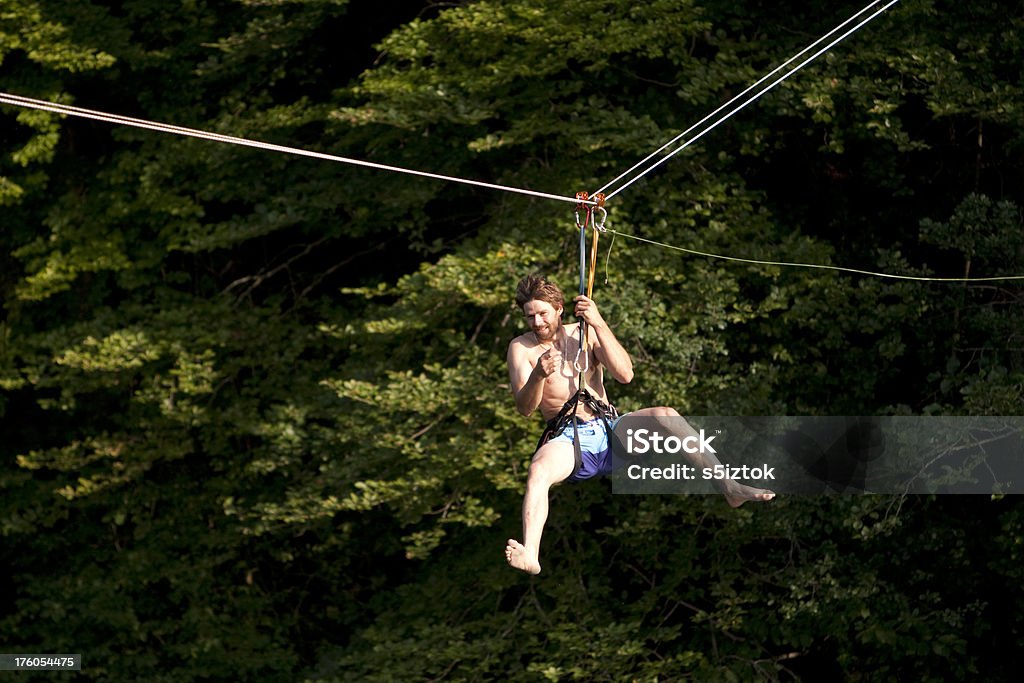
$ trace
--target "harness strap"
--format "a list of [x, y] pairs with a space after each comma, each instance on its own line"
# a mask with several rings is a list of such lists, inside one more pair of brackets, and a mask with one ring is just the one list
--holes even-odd
[[578, 422], [576, 418], [578, 407], [581, 401], [603, 421], [611, 445], [612, 431], [611, 421], [618, 417], [618, 413], [614, 407], [597, 399], [585, 389], [580, 389], [565, 403], [557, 415], [549, 421], [537, 445], [537, 450], [551, 439], [560, 434], [571, 422], [573, 429], [573, 442], [576, 466], [577, 471], [582, 463], [582, 451], [579, 441]]
[[[604, 208], [605, 196], [599, 193], [595, 196], [596, 206], [583, 204], [588, 198], [587, 192], [579, 192], [576, 199], [582, 202], [577, 205], [576, 222], [579, 233], [579, 253], [580, 259], [579, 294], [592, 299], [598, 251], [599, 234], [606, 231], [605, 224], [607, 212]], [[580, 389], [586, 389], [586, 373], [589, 369], [589, 327], [586, 320], [579, 318], [579, 342], [574, 367], [580, 376], [578, 380]], [[592, 237], [589, 264], [586, 255], [586, 230], [589, 225], [592, 229]], [[582, 211], [583, 219], [579, 218]], [[579, 362], [582, 356], [583, 362]]]
[[[581, 203], [577, 206], [576, 215], [576, 222], [579, 233], [579, 282], [578, 293], [589, 297], [592, 289], [587, 290], [587, 273], [588, 269], [586, 243], [586, 231], [588, 226], [592, 224], [593, 214], [591, 206], [582, 203], [588, 199], [588, 192], [578, 192], [576, 196]], [[587, 323], [582, 318], [578, 318], [578, 343], [576, 356], [573, 365], [579, 375], [580, 388], [585, 389], [585, 374], [589, 369], [589, 356], [587, 346]], [[584, 216], [581, 220], [580, 216], [581, 211]]]

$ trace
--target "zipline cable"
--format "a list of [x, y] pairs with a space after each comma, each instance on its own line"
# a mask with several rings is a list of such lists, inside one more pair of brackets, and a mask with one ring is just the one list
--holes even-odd
[[[902, 275], [830, 265], [758, 260], [704, 252], [664, 243], [634, 235], [610, 229], [606, 231], [614, 237], [620, 236], [668, 249], [705, 257], [758, 265], [820, 269], [884, 278], [924, 282], [966, 283], [1024, 280], [1024, 275], [980, 277], [966, 277], [946, 278]], [[764, 89], [748, 99], [707, 128], [606, 196], [608, 200], [616, 195], [729, 118], [740, 111], [843, 40], [873, 20], [900, 0], [892, 0]], [[757, 81], [733, 98], [602, 187], [598, 192], [603, 192], [724, 110], [790, 64], [879, 4], [883, 0], [876, 0], [868, 5]]]
[[660, 242], [635, 235], [616, 231], [608, 228], [607, 233], [665, 248], [699, 256], [758, 265], [808, 268], [830, 270], [869, 276], [913, 281], [962, 283], [1024, 280], [1024, 275], [965, 278], [966, 277], [947, 278], [901, 275], [870, 271], [830, 265], [771, 261], [742, 258], [699, 251]]
[[[607, 200], [612, 198], [692, 144], [709, 132], [773, 89], [823, 54], [873, 20], [893, 5], [897, 4], [900, 0], [890, 0], [889, 2], [792, 69], [746, 100], [706, 128], [611, 192], [607, 193]], [[669, 142], [611, 182], [605, 185], [604, 190], [632, 171], [639, 167], [676, 142], [762, 82], [801, 55], [808, 51], [847, 24], [858, 16], [877, 4], [877, 0], [786, 62], [733, 99]]]
[[634, 171], [715, 116], [735, 103], [758, 86], [841, 29], [882, 0], [875, 0], [868, 5], [768, 73], [681, 133], [641, 160], [596, 191], [603, 192]]
[[[383, 164], [291, 147], [77, 107], [0, 92], [0, 104], [44, 111], [183, 136], [353, 165], [554, 200], [596, 206], [597, 202], [577, 196], [571, 197]], [[828, 265], [769, 261], [727, 256], [699, 251], [659, 242], [638, 236], [607, 229], [607, 233], [669, 249], [706, 257], [769, 266], [813, 268], [895, 279], [931, 282], [983, 282], [1024, 280], [1024, 275], [965, 278], [942, 278], [900, 275]], [[705, 129], [607, 195], [606, 199], [612, 198], [753, 102], [883, 13], [900, 0], [891, 0], [882, 7], [779, 78]], [[653, 158], [738, 100], [775, 74], [882, 1], [876, 0], [753, 84], [723, 105], [594, 193], [602, 192]]]
[[574, 203], [580, 203], [576, 198], [434, 173], [383, 164], [226, 135], [77, 107], [0, 92], [0, 103], [12, 106], [46, 111], [62, 115], [73, 116], [183, 136], [336, 162], [480, 187], [541, 198]]
[[[333, 155], [152, 121], [34, 99], [0, 92], [0, 103], [84, 118], [201, 139], [308, 157], [475, 186], [555, 200], [578, 203], [575, 198], [400, 167]], [[835, 45], [872, 20], [900, 0], [891, 0], [886, 5], [763, 90], [744, 102], [696, 136], [641, 172], [619, 188], [607, 195], [608, 200], [629, 186], [782, 82]], [[778, 67], [694, 125], [597, 191], [602, 192], [748, 93], [759, 85], [881, 1], [876, 0]]]

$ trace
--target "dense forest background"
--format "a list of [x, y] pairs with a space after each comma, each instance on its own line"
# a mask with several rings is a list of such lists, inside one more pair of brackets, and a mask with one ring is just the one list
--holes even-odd
[[[994, 680], [1015, 678], [1024, 628], [1024, 507], [1011, 496], [790, 496], [732, 511], [719, 496], [614, 496], [607, 481], [554, 490], [541, 576], [528, 577], [504, 565], [504, 539], [519, 535], [521, 491], [541, 422], [517, 415], [506, 383], [505, 346], [525, 326], [511, 299], [517, 278], [537, 269], [576, 289], [573, 205], [0, 106], [0, 534], [0, 652], [83, 653], [81, 674], [19, 674], [19, 680], [274, 681]], [[567, 195], [608, 181], [861, 7], [859, 3], [806, 0], [522, 0], [473, 2], [325, 0], [0, 0], [0, 91], [357, 158]], [[940, 277], [1024, 275], [1024, 3], [907, 0], [610, 202], [608, 225], [622, 232], [710, 253]], [[595, 297], [635, 361], [636, 380], [610, 389], [620, 409], [666, 404], [692, 415], [1021, 415], [1024, 396], [1024, 287], [1020, 282], [932, 283], [721, 261], [620, 238], [602, 257]]]

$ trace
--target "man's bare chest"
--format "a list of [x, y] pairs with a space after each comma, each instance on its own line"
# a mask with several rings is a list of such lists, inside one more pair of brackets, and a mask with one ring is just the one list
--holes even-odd
[[553, 397], [566, 398], [578, 389], [580, 373], [585, 372], [588, 384], [593, 384], [599, 380], [596, 360], [593, 356], [593, 349], [589, 353], [580, 353], [578, 340], [574, 338], [568, 338], [557, 344], [544, 345], [540, 346], [531, 353], [531, 364], [536, 365], [542, 355], [550, 349], [554, 349], [562, 355], [558, 370], [552, 373], [546, 378], [544, 391], [545, 397]]

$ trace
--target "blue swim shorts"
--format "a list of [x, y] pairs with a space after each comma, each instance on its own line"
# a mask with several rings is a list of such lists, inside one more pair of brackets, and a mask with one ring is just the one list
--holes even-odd
[[[599, 476], [610, 476], [613, 463], [608, 431], [604, 419], [596, 418], [585, 422], [576, 422], [580, 443], [580, 452], [573, 471], [565, 481], [578, 482]], [[559, 434], [548, 439], [547, 443], [562, 441], [572, 444], [574, 440], [574, 431], [571, 421]], [[609, 422], [613, 431], [621, 416]]]

